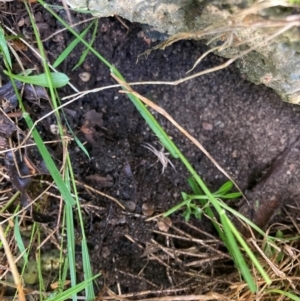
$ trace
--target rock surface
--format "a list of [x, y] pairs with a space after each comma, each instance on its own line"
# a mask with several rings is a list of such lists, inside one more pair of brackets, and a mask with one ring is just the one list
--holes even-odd
[[[292, 6], [287, 0], [263, 1], [255, 4], [253, 0], [217, 0], [213, 1], [199, 0], [150, 0], [146, 1], [136, 0], [91, 0], [87, 2], [82, 0], [68, 0], [70, 7], [90, 10], [95, 15], [101, 17], [118, 15], [132, 22], [147, 24], [154, 30], [170, 36], [176, 34], [184, 32], [189, 34], [184, 38], [191, 39], [203, 39], [219, 55], [229, 58], [238, 58], [237, 65], [242, 73], [246, 74], [247, 78], [256, 84], [262, 83], [274, 89], [285, 101], [300, 105], [300, 79], [299, 33], [297, 27], [300, 22], [299, 10], [296, 6]], [[158, 36], [159, 40], [165, 36]]]

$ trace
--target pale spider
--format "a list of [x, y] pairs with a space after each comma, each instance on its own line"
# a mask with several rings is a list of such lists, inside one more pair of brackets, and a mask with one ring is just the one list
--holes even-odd
[[[153, 146], [149, 143], [143, 143], [142, 146], [147, 149], [151, 151], [151, 152], [157, 156], [158, 160], [162, 165], [162, 173], [160, 174], [163, 174], [169, 163], [171, 165], [175, 172], [177, 172], [176, 171], [175, 167], [171, 161], [167, 156], [170, 154], [168, 153], [164, 153], [164, 149], [163, 145], [161, 150], [158, 150]], [[153, 166], [155, 164], [154, 162]]]

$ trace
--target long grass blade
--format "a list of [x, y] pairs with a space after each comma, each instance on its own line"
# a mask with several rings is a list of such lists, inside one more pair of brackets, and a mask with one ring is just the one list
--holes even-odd
[[76, 285], [65, 291], [58, 294], [53, 295], [55, 296], [51, 296], [45, 301], [64, 301], [66, 300], [75, 294], [76, 294], [81, 291], [91, 282], [95, 279], [101, 275], [99, 273], [92, 278], [86, 280]]
[[42, 139], [34, 125], [28, 113], [23, 113], [23, 116], [30, 130], [31, 128], [32, 130], [32, 134], [38, 148], [50, 173], [54, 180], [64, 200], [67, 205], [72, 206], [76, 203], [75, 202], [70, 192], [66, 186], [61, 176], [59, 171], [56, 166], [45, 145]]
[[229, 224], [229, 220], [225, 213], [224, 209], [220, 215], [220, 219], [224, 227], [224, 231], [226, 236], [227, 241], [226, 246], [229, 246], [229, 250], [244, 279], [247, 283], [251, 292], [256, 292], [257, 288], [249, 269], [239, 248], [233, 235], [232, 230]]
[[12, 67], [12, 63], [11, 58], [9, 52], [9, 51], [5, 37], [4, 31], [2, 27], [0, 27], [0, 49], [1, 49], [3, 53], [4, 61], [7, 63], [9, 68], [11, 69]]
[[[80, 41], [80, 39], [76, 38], [67, 46], [67, 47], [58, 57], [55, 61], [52, 66], [55, 68], [57, 68], [68, 56], [74, 49], [78, 44]], [[94, 20], [86, 29], [82, 31], [79, 36], [82, 38], [84, 38], [84, 37], [95, 22]]]
[[[85, 61], [86, 57], [90, 51], [90, 49], [88, 48], [86, 48], [81, 55], [79, 60], [76, 65], [72, 68], [72, 71], [79, 67], [84, 61]], [[93, 32], [91, 42], [90, 40], [89, 44], [91, 48], [93, 44], [97, 35], [98, 23], [98, 19], [94, 21], [95, 24]]]
[[267, 290], [266, 289], [265, 294], [277, 294], [288, 297], [290, 300], [299, 301], [300, 301], [300, 297], [294, 294], [295, 293], [287, 292], [282, 290], [276, 289], [270, 289], [272, 290]]
[[69, 80], [68, 76], [63, 73], [58, 72], [56, 73], [50, 73], [50, 80], [49, 81], [49, 74], [42, 74], [29, 76], [21, 75], [17, 75], [11, 74], [8, 72], [4, 71], [4, 73], [8, 75], [12, 78], [28, 84], [32, 84], [35, 85], [49, 88], [51, 84], [50, 85], [50, 81], [51, 79], [53, 88], [59, 88], [64, 86], [68, 84]]

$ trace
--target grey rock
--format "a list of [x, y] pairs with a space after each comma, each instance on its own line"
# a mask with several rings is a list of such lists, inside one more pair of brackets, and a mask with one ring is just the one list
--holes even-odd
[[[300, 105], [300, 34], [297, 27], [300, 23], [300, 11], [297, 7], [293, 7], [287, 0], [265, 1], [258, 2], [251, 0], [217, 0], [213, 1], [203, 0], [91, 0], [68, 0], [69, 5], [74, 8], [90, 10], [96, 16], [101, 17], [118, 15], [130, 21], [149, 25], [153, 30], [169, 36], [188, 31], [187, 39], [201, 39], [212, 48], [219, 47], [214, 52], [229, 59], [239, 57], [236, 61], [239, 69], [245, 74], [248, 79], [256, 84], [262, 83], [276, 91], [284, 101]], [[273, 35], [273, 39], [269, 40]]]

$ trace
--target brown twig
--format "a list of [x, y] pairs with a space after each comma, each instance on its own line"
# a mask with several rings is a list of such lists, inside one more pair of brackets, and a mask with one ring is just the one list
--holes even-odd
[[3, 230], [2, 225], [0, 225], [0, 239], [3, 245], [11, 271], [18, 293], [19, 299], [21, 301], [26, 301], [25, 295], [22, 284], [21, 277], [16, 266], [14, 259], [7, 241]]

